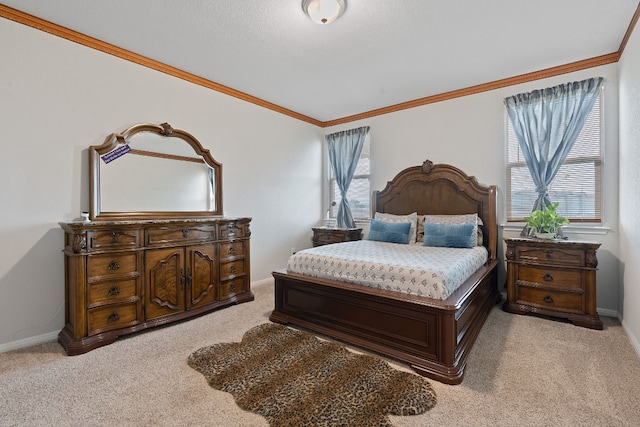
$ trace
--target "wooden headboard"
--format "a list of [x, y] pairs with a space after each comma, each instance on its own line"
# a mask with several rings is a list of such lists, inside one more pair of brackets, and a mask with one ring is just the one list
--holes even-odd
[[497, 216], [496, 201], [497, 189], [495, 185], [488, 186], [480, 185], [475, 177], [469, 176], [456, 167], [445, 164], [434, 164], [427, 159], [421, 166], [410, 167], [400, 172], [380, 191], [374, 191], [372, 197], [372, 212], [389, 213], [399, 215], [404, 215], [416, 212], [420, 215], [428, 214], [453, 215], [477, 213], [484, 223], [483, 230], [483, 244], [488, 250], [490, 259], [497, 259]]

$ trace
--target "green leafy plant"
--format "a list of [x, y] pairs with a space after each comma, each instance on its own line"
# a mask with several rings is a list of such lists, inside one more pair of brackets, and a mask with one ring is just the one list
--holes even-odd
[[548, 233], [552, 233], [553, 235], [557, 235], [559, 229], [564, 225], [569, 224], [569, 220], [557, 214], [556, 210], [559, 204], [558, 202], [554, 202], [546, 207], [544, 210], [537, 210], [532, 212], [530, 216], [524, 218], [524, 220], [527, 224], [526, 227], [533, 230], [535, 234]]

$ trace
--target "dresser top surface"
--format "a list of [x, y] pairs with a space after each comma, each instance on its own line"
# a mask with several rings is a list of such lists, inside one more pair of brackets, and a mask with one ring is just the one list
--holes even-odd
[[198, 224], [225, 223], [236, 222], [247, 223], [251, 221], [251, 218], [245, 217], [196, 217], [194, 218], [180, 218], [162, 219], [120, 220], [98, 221], [86, 221], [60, 222], [59, 225], [64, 228], [100, 228], [107, 227], [130, 226], [144, 226], [167, 225]]

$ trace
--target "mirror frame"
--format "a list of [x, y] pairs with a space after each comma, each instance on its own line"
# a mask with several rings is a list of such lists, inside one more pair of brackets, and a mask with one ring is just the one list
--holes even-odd
[[[222, 197], [222, 165], [213, 158], [208, 150], [203, 148], [200, 142], [188, 132], [173, 128], [167, 123], [157, 124], [137, 124], [119, 133], [112, 133], [103, 144], [89, 147], [90, 212], [91, 221], [116, 220], [164, 219], [223, 216]], [[103, 212], [101, 208], [100, 185], [100, 167], [101, 155], [108, 153], [119, 146], [128, 144], [133, 136], [142, 132], [148, 132], [156, 134], [162, 137], [173, 137], [182, 139], [190, 145], [197, 155], [201, 156], [204, 162], [213, 169], [215, 182], [215, 210], [207, 211], [155, 211]]]

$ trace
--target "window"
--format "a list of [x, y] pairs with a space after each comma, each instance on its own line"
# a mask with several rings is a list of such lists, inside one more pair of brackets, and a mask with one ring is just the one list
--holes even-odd
[[[347, 193], [347, 197], [352, 215], [355, 220], [364, 219], [369, 219], [370, 215], [370, 200], [371, 196], [370, 189], [370, 138], [366, 138], [362, 150], [357, 167]], [[330, 218], [335, 219], [337, 215], [338, 207], [341, 196], [331, 166], [328, 166], [329, 186], [329, 210]]]
[[[559, 202], [558, 213], [573, 222], [602, 222], [602, 117], [602, 90], [601, 90], [580, 134], [561, 168], [548, 190], [550, 201]], [[521, 221], [530, 214], [537, 196], [533, 182], [522, 154], [510, 120], [505, 113], [507, 126], [507, 221]]]

